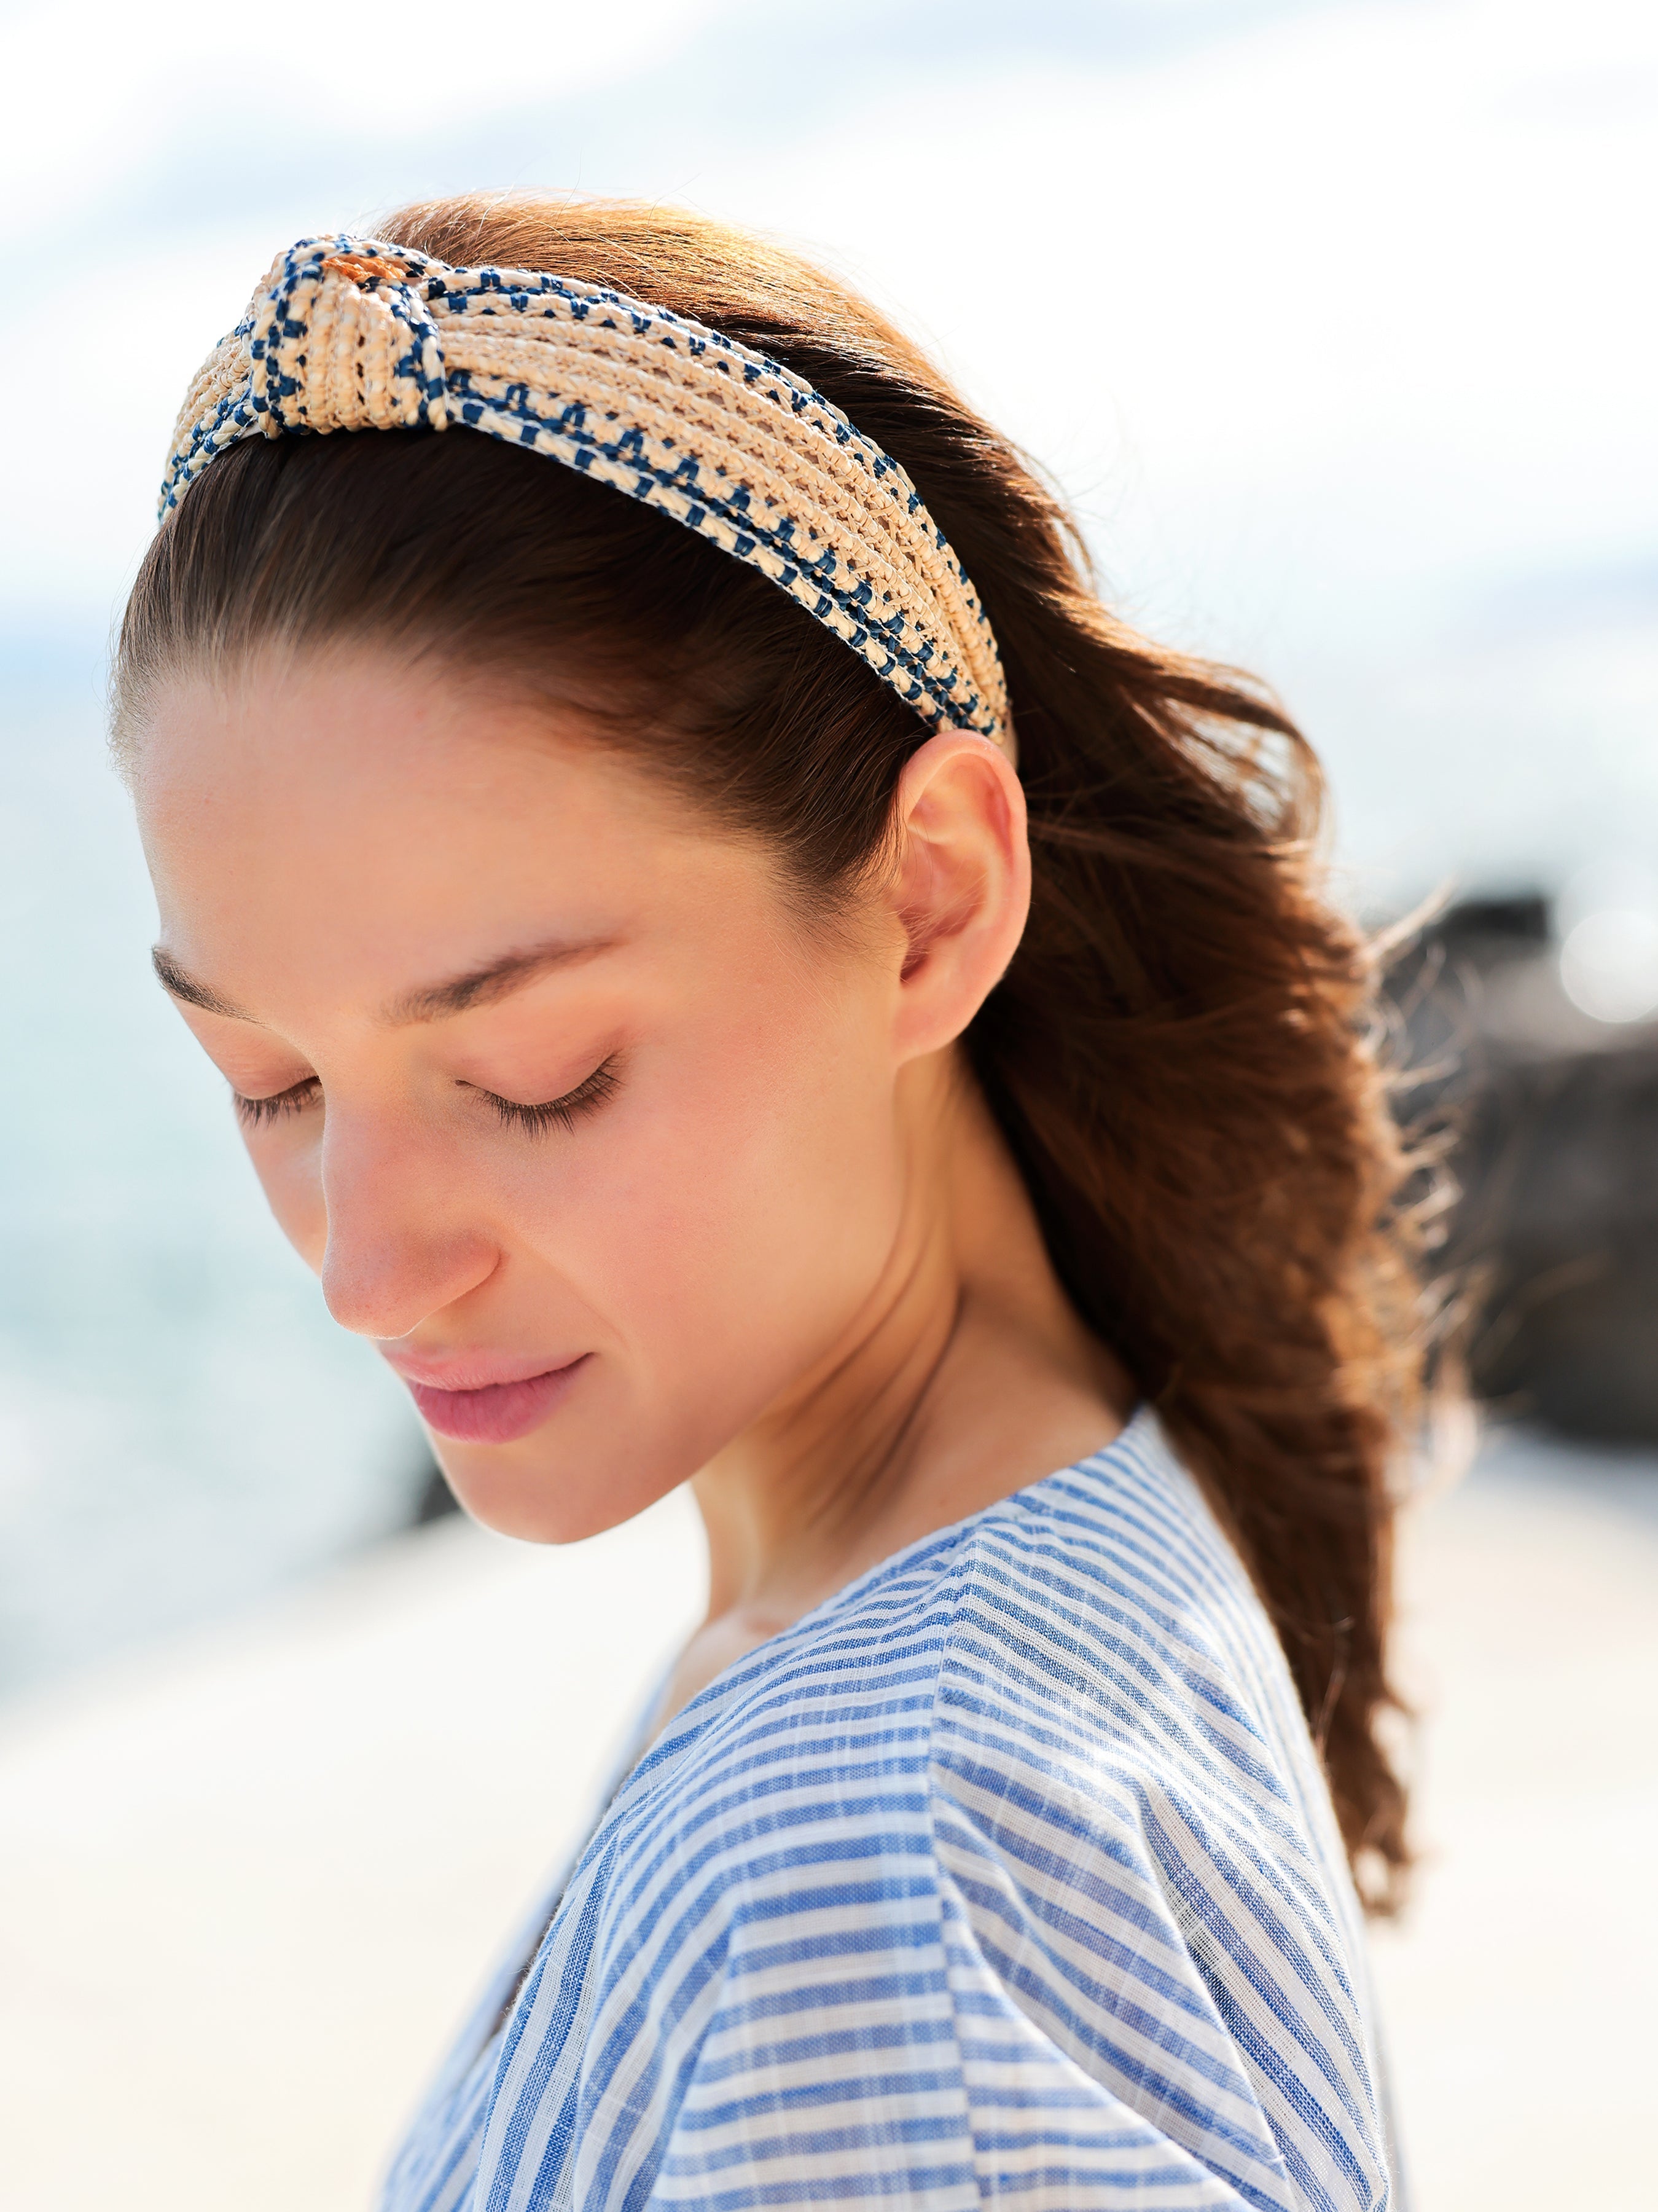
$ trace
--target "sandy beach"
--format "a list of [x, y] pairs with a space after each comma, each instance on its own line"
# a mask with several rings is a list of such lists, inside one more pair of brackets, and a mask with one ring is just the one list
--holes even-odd
[[[687, 1500], [677, 1497], [615, 1534], [563, 1553], [513, 1546], [454, 1521], [410, 1534], [276, 1607], [9, 1708], [0, 1729], [0, 2200], [22, 2212], [360, 2212], [388, 2145], [493, 1949], [586, 1814], [616, 1733], [698, 1607], [701, 1545]], [[1403, 1680], [1425, 1715], [1420, 1748], [1423, 1873], [1412, 1915], [1375, 1944], [1418, 2212], [1558, 2212], [1564, 2170], [1576, 2204], [1652, 2203], [1639, 2114], [1658, 2054], [1649, 1993], [1658, 1979], [1658, 1911], [1649, 1880], [1658, 1822], [1658, 1462], [1579, 1454], [1514, 1437], [1488, 1445], [1473, 1476], [1415, 1513], [1405, 1542]]]

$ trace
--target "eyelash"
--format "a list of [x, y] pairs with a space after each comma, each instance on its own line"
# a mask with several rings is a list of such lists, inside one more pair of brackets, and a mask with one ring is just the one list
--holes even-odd
[[[527, 1105], [480, 1089], [479, 1095], [492, 1107], [501, 1122], [538, 1136], [555, 1125], [571, 1131], [581, 1115], [597, 1109], [613, 1095], [618, 1081], [614, 1058], [605, 1060], [580, 1085], [555, 1101]], [[242, 1125], [252, 1127], [272, 1123], [289, 1115], [300, 1113], [313, 1103], [319, 1087], [316, 1077], [309, 1077], [278, 1093], [256, 1099], [233, 1093], [235, 1110]]]
[[239, 1120], [246, 1127], [258, 1127], [302, 1111], [310, 1104], [319, 1086], [315, 1077], [308, 1077], [280, 1093], [252, 1099], [233, 1092], [234, 1109]]
[[557, 1099], [540, 1104], [524, 1104], [484, 1091], [480, 1093], [505, 1124], [523, 1129], [531, 1135], [540, 1135], [555, 1125], [571, 1131], [581, 1116], [598, 1109], [615, 1093], [618, 1080], [615, 1059], [607, 1059], [575, 1088]]

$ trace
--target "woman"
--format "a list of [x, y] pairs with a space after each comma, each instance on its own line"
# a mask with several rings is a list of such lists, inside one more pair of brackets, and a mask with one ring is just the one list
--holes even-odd
[[512, 1534], [562, 1543], [615, 1525], [689, 1480], [709, 1533], [710, 1609], [642, 1723], [588, 1844], [489, 1990], [394, 2164], [387, 2208], [779, 2204], [1375, 2207], [1394, 2201], [1353, 1868], [1378, 1902], [1404, 1865], [1401, 1794], [1382, 1749], [1388, 1462], [1413, 1387], [1411, 1275], [1393, 1203], [1401, 1170], [1366, 1046], [1367, 960], [1317, 893], [1315, 767], [1283, 714], [1238, 680], [1152, 648], [1102, 610], [1054, 496], [863, 301], [792, 257], [683, 215], [534, 198], [446, 201], [283, 254], [191, 389], [119, 651], [116, 719], [162, 913], [157, 971], [230, 1085], [264, 1188], [339, 1319], [402, 1376], [468, 1509]]

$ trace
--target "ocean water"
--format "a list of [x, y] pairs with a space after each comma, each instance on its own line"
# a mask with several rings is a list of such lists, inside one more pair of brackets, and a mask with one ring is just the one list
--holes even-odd
[[0, 670], [0, 940], [6, 947], [0, 985], [0, 1694], [238, 1604], [379, 1534], [406, 1517], [423, 1462], [418, 1432], [401, 1390], [373, 1354], [330, 1322], [311, 1278], [271, 1225], [234, 1130], [225, 1091], [149, 974], [154, 913], [127, 801], [104, 755], [101, 638], [12, 653]]

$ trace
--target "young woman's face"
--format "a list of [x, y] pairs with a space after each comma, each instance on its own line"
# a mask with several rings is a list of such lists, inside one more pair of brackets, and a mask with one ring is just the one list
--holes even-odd
[[482, 1519], [514, 1534], [563, 1541], [614, 1524], [690, 1474], [829, 1352], [891, 1252], [905, 1188], [901, 1071], [918, 1044], [902, 1006], [903, 929], [872, 913], [855, 946], [795, 921], [763, 852], [718, 835], [644, 775], [543, 708], [510, 703], [470, 682], [367, 653], [258, 668], [226, 689], [182, 679], [155, 702], [139, 738], [134, 782], [162, 921], [157, 963], [193, 1031], [236, 1093], [248, 1150], [280, 1225], [320, 1278], [334, 1317], [371, 1340], [409, 1385], [457, 1489]]

